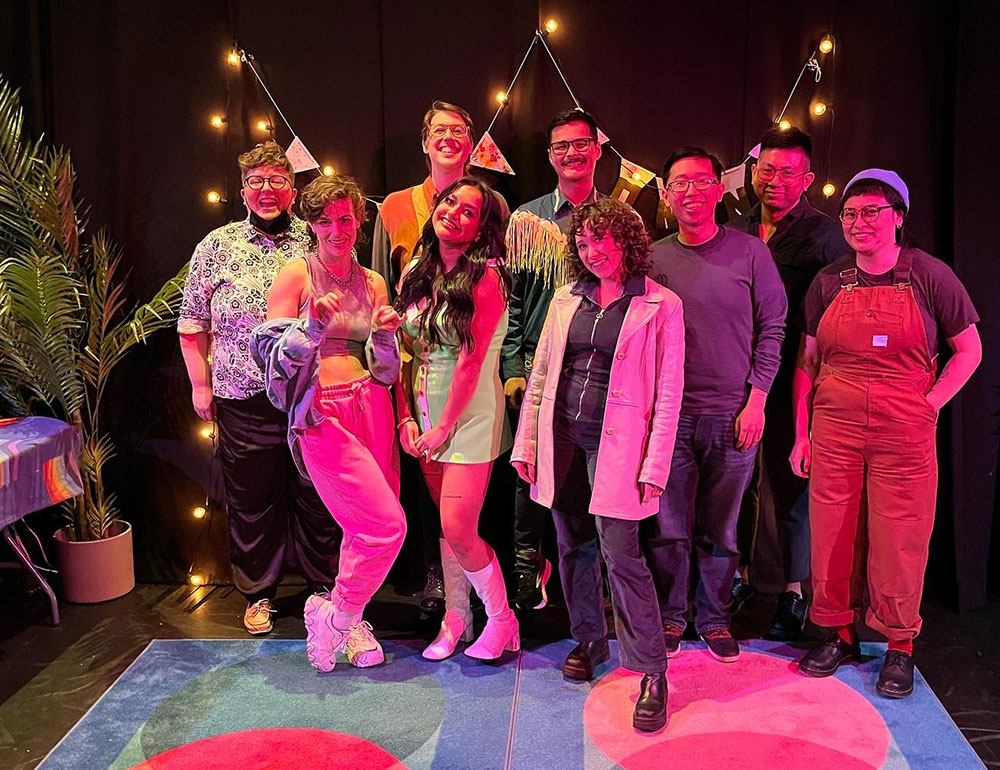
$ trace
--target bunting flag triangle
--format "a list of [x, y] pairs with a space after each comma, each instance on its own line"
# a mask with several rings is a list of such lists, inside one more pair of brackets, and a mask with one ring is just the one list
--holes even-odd
[[286, 156], [291, 164], [295, 173], [306, 171], [319, 168], [319, 164], [312, 155], [301, 140], [296, 135], [285, 152]]
[[759, 142], [754, 148], [749, 151], [748, 155], [754, 158], [758, 158], [761, 151], [761, 145]]
[[651, 171], [629, 161], [623, 158], [621, 162], [620, 177], [627, 178], [638, 187], [642, 187], [652, 181], [656, 175]]
[[734, 198], [739, 199], [740, 195], [739, 190], [745, 187], [745, 173], [746, 167], [744, 163], [740, 165], [724, 171], [721, 180], [724, 187], [724, 194], [731, 194]]
[[516, 175], [495, 142], [487, 131], [482, 136], [473, 151], [470, 161], [470, 165], [510, 175]]
[[599, 146], [609, 142], [609, 138], [599, 127], [597, 130], [597, 139]]

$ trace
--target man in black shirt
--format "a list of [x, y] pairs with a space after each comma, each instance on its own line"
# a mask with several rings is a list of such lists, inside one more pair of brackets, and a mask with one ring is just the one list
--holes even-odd
[[774, 127], [762, 136], [760, 155], [753, 169], [753, 187], [759, 201], [748, 213], [728, 224], [761, 239], [770, 249], [788, 296], [788, 313], [780, 366], [766, 406], [766, 426], [757, 460], [757, 474], [746, 495], [740, 515], [740, 549], [742, 556], [740, 572], [734, 583], [734, 612], [750, 592], [747, 574], [752, 558], [760, 509], [772, 507], [778, 537], [784, 585], [768, 636], [784, 640], [800, 637], [807, 607], [801, 585], [810, 575], [810, 555], [807, 482], [792, 474], [788, 459], [794, 439], [791, 402], [791, 385], [802, 328], [802, 301], [817, 271], [849, 252], [839, 222], [810, 206], [804, 194], [815, 179], [810, 167], [811, 138], [796, 127], [783, 131]]

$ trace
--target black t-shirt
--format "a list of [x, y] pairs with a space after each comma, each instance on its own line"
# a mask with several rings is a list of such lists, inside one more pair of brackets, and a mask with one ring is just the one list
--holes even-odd
[[[937, 356], [940, 338], [948, 339], [955, 336], [980, 319], [964, 286], [947, 264], [918, 249], [907, 249], [912, 258], [911, 282], [915, 299], [924, 321], [931, 357]], [[815, 338], [821, 318], [840, 290], [842, 285], [841, 272], [857, 266], [855, 254], [852, 254], [820, 270], [804, 299], [805, 333]], [[858, 287], [892, 286], [893, 282], [892, 270], [879, 275], [873, 275], [857, 269]]]

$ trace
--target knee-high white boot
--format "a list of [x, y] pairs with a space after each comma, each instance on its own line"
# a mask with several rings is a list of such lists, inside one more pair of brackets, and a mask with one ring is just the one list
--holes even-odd
[[442, 572], [445, 590], [445, 605], [446, 609], [439, 632], [435, 638], [422, 654], [424, 658], [431, 660], [442, 660], [453, 654], [459, 641], [471, 641], [474, 633], [470, 599], [471, 585], [449, 544], [443, 537], [440, 541]]
[[514, 613], [509, 606], [503, 576], [495, 552], [491, 561], [483, 570], [465, 573], [483, 601], [488, 619], [486, 626], [479, 638], [464, 651], [467, 656], [484, 660], [498, 659], [504, 651], [516, 651], [520, 649], [520, 642], [518, 622]]

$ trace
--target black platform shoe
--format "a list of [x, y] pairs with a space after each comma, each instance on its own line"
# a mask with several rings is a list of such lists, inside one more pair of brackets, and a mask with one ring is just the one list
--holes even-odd
[[639, 695], [633, 714], [633, 729], [644, 732], [654, 732], [665, 726], [667, 719], [667, 702], [668, 688], [665, 673], [645, 674], [641, 682]]
[[609, 658], [610, 654], [609, 646], [606, 638], [591, 642], [581, 642], [569, 653], [562, 666], [562, 672], [565, 677], [578, 680], [589, 680], [593, 678], [595, 667]]

